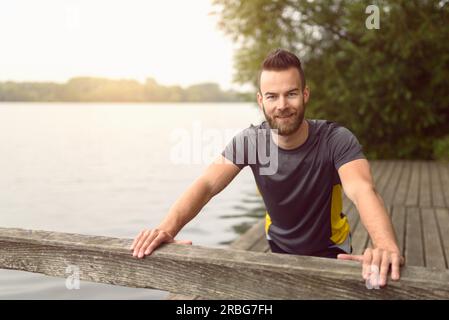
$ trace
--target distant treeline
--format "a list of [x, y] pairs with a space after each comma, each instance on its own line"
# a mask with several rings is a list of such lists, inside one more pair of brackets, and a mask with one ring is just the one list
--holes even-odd
[[114, 80], [102, 78], [84, 77], [71, 78], [68, 82], [62, 84], [49, 82], [0, 82], [0, 101], [18, 101], [41, 102], [61, 101], [64, 102], [229, 102], [250, 101], [252, 95], [235, 91], [234, 90], [222, 91], [218, 84], [214, 83], [203, 83], [190, 86], [186, 88], [179, 86], [165, 86], [158, 84], [154, 79], [149, 78], [143, 83], [133, 80]]

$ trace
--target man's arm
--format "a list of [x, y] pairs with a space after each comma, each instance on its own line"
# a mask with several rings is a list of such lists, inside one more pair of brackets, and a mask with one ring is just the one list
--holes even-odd
[[371, 271], [371, 266], [374, 265], [380, 270], [380, 285], [384, 286], [387, 280], [388, 270], [391, 263], [392, 271], [391, 276], [393, 280], [398, 280], [400, 276], [400, 266], [404, 261], [403, 257], [401, 257], [394, 230], [389, 216], [385, 208], [383, 200], [376, 190], [373, 181], [370, 170], [368, 161], [365, 159], [359, 159], [347, 163], [341, 166], [338, 171], [343, 188], [345, 193], [348, 197], [355, 205], [359, 211], [361, 220], [368, 232], [372, 240], [374, 248], [365, 250], [364, 256], [342, 255], [338, 258], [355, 260], [363, 262], [363, 277], [367, 279]]
[[171, 207], [167, 215], [156, 229], [150, 230], [142, 230], [135, 239], [130, 249], [133, 250], [133, 256], [141, 258], [152, 253], [160, 245], [165, 242], [174, 242], [178, 243], [191, 244], [191, 241], [175, 241], [174, 238], [183, 227], [198, 214], [203, 207], [210, 201], [210, 199], [223, 190], [235, 177], [239, 173], [241, 169], [220, 154], [219, 157], [208, 166], [201, 176], [196, 179]]

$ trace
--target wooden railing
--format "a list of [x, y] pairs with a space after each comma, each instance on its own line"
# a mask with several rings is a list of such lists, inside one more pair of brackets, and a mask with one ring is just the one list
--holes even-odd
[[435, 270], [419, 267], [403, 267], [400, 282], [390, 282], [386, 288], [368, 290], [361, 276], [361, 266], [356, 262], [301, 256], [253, 252], [240, 250], [211, 248], [172, 244], [163, 246], [145, 259], [133, 258], [129, 249], [132, 239], [125, 239], [75, 234], [7, 228], [0, 228], [0, 268], [26, 271], [67, 278], [66, 267], [72, 265], [77, 266], [81, 280], [131, 287], [159, 289], [176, 293], [206, 297], [212, 299], [408, 299], [449, 299], [449, 270]]

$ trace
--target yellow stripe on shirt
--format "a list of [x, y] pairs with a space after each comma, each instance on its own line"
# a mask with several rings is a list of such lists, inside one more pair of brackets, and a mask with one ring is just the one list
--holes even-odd
[[331, 230], [332, 232], [331, 237], [331, 241], [336, 244], [340, 244], [344, 242], [348, 236], [350, 231], [350, 227], [346, 216], [341, 217], [342, 209], [342, 191], [341, 184], [335, 184], [332, 189], [331, 210]]

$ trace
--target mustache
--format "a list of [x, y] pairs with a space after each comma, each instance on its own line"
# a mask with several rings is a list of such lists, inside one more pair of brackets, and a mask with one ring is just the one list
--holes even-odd
[[273, 115], [276, 117], [282, 117], [294, 114], [296, 114], [296, 112], [290, 111], [292, 112], [286, 112]]

